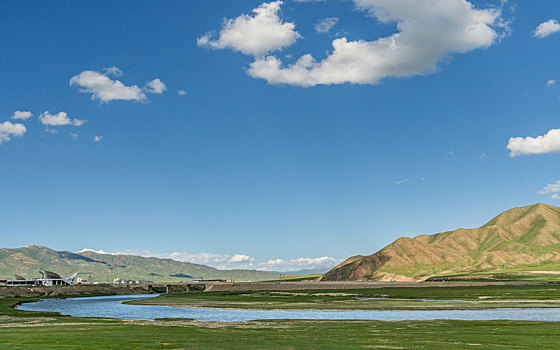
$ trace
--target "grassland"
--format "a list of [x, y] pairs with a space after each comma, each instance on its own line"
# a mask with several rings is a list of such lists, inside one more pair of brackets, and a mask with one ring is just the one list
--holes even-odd
[[[131, 321], [66, 317], [51, 313], [33, 313], [16, 310], [11, 307], [15, 303], [34, 300], [30, 298], [0, 298], [0, 349], [334, 349], [469, 349], [557, 349], [560, 338], [560, 327], [559, 323], [502, 321], [414, 321], [392, 322], [366, 321], [293, 321], [287, 320], [228, 323], [200, 322], [185, 320]], [[363, 297], [389, 297], [395, 299], [417, 298], [478, 300], [482, 297], [499, 302], [507, 300], [550, 302], [560, 299], [560, 287], [556, 285], [543, 286], [500, 286], [468, 288], [388, 288], [372, 290], [308, 291], [303, 292], [215, 293], [170, 294], [151, 299], [150, 303], [201, 304], [220, 306], [226, 304], [255, 308], [259, 305], [271, 302], [284, 304], [285, 308], [324, 304], [353, 303], [346, 294], [357, 294]], [[405, 301], [391, 300], [396, 303]]]
[[[421, 288], [399, 287], [368, 289], [344, 290], [273, 291], [245, 292], [220, 292], [165, 294], [156, 298], [131, 302], [131, 304], [162, 305], [177, 307], [253, 309], [320, 310], [424, 310], [447, 309], [531, 308], [538, 307], [560, 307], [560, 284], [551, 284], [549, 285], [523, 286], [449, 287], [427, 287]], [[370, 300], [359, 298], [387, 298]], [[434, 301], [427, 302], [419, 299], [429, 299]]]

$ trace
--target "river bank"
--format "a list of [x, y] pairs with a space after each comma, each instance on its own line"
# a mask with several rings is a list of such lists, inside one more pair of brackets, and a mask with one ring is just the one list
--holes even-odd
[[122, 295], [147, 294], [158, 293], [157, 289], [152, 286], [145, 285], [127, 286], [118, 286], [107, 284], [100, 284], [98, 285], [87, 285], [59, 286], [45, 287], [41, 286], [31, 287], [0, 287], [0, 298], [30, 298], [39, 297], [82, 296], [105, 295]]
[[[0, 298], [0, 349], [20, 349], [43, 348], [47, 345], [51, 349], [82, 349], [86, 343], [88, 349], [136, 349], [140, 348], [161, 349], [269, 349], [290, 348], [331, 349], [333, 344], [339, 349], [376, 348], [410, 348], [413, 343], [415, 349], [463, 349], [525, 348], [556, 349], [560, 333], [559, 322], [509, 321], [462, 321], [444, 320], [422, 321], [400, 321], [312, 320], [271, 320], [240, 322], [205, 322], [174, 319], [148, 321], [69, 317], [54, 313], [29, 312], [13, 309], [12, 305], [21, 301], [32, 301], [37, 298]], [[521, 300], [532, 302], [543, 300], [552, 302], [560, 299], [560, 290], [557, 285], [536, 286], [498, 286], [450, 288], [388, 288], [361, 290], [361, 295], [375, 297], [439, 299], [442, 303], [448, 300]], [[261, 302], [277, 302], [287, 305], [298, 305], [304, 297], [305, 301], [316, 306], [341, 303], [341, 298], [349, 300], [360, 290], [307, 291], [184, 293], [168, 294], [154, 300], [164, 301], [164, 297], [191, 298], [201, 304], [214, 305], [228, 303], [248, 302], [259, 303], [259, 293]], [[408, 300], [409, 303], [424, 303], [420, 301]], [[331, 301], [324, 302], [324, 297]]]

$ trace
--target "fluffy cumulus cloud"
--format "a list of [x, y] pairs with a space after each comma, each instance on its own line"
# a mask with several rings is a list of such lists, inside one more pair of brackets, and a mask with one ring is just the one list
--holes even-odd
[[12, 137], [22, 137], [27, 131], [26, 127], [22, 124], [17, 123], [13, 123], [9, 121], [4, 121], [6, 122], [0, 123], [0, 145], [5, 142], [10, 141]]
[[546, 186], [541, 190], [537, 193], [542, 194], [550, 194], [552, 199], [560, 199], [560, 181], [555, 182], [557, 183], [550, 184]]
[[[259, 261], [255, 258], [244, 254], [223, 254], [201, 253], [178, 252], [168, 253], [157, 253], [146, 250], [127, 250], [122, 252], [112, 253], [108, 253], [102, 250], [103, 254], [126, 255], [131, 255], [160, 258], [206, 265], [221, 269], [251, 269], [255, 270], [284, 272], [313, 269], [317, 269], [325, 271], [337, 265], [341, 260], [329, 257], [286, 259], [273, 259], [266, 261]], [[80, 252], [101, 252], [89, 249], [85, 249]]]
[[91, 93], [92, 100], [98, 100], [103, 103], [107, 103], [116, 100], [133, 101], [137, 102], [146, 101], [147, 99], [141, 88], [136, 85], [127, 86], [118, 80], [111, 79], [108, 75], [114, 75], [119, 76], [123, 73], [116, 67], [113, 67], [104, 69], [104, 73], [88, 70], [84, 71], [70, 79], [70, 86], [75, 86], [79, 88], [80, 92]]
[[557, 20], [553, 19], [551, 19], [547, 21], [542, 23], [535, 29], [534, 33], [534, 37], [539, 38], [544, 38], [553, 34], [560, 31], [560, 24]]
[[198, 38], [197, 41], [198, 45], [215, 49], [230, 49], [241, 52], [248, 55], [261, 56], [276, 50], [280, 50], [293, 44], [301, 36], [295, 29], [295, 23], [283, 22], [279, 15], [283, 1], [275, 1], [268, 3], [264, 3], [252, 11], [252, 14], [243, 14], [234, 19], [226, 20], [216, 39], [214, 33], [208, 33]]
[[316, 32], [320, 33], [324, 33], [328, 32], [335, 26], [338, 21], [338, 17], [331, 17], [321, 20], [316, 23], [314, 27]]
[[[221, 268], [227, 268], [231, 263], [236, 264], [243, 262], [252, 260], [253, 259], [245, 255], [239, 254], [228, 255], [226, 254], [198, 253], [181, 252], [165, 253], [157, 253], [146, 250], [128, 250], [115, 253], [117, 255], [134, 255], [148, 257], [153, 257], [165, 259], [171, 259], [179, 261], [206, 265]], [[248, 260], [245, 259], [246, 256]]]
[[14, 113], [11, 117], [11, 119], [18, 120], [26, 120], [32, 117], [34, 115], [29, 111], [20, 111], [18, 110], [14, 112]]
[[149, 93], [157, 94], [161, 94], [167, 90], [167, 86], [159, 79], [154, 79], [146, 84], [145, 86], [145, 90]]
[[240, 254], [234, 254], [228, 261], [228, 263], [249, 263], [254, 261], [256, 259], [249, 257], [251, 256]]
[[320, 62], [309, 54], [303, 55], [294, 64], [286, 65], [276, 56], [259, 57], [249, 66], [249, 74], [256, 78], [262, 78], [272, 84], [284, 84], [308, 86], [349, 83], [362, 84], [375, 84], [386, 77], [406, 77], [437, 72], [438, 63], [456, 53], [466, 53], [473, 50], [487, 48], [495, 43], [501, 35], [505, 35], [507, 27], [501, 17], [501, 11], [495, 8], [477, 9], [469, 2], [465, 0], [353, 0], [358, 8], [365, 11], [381, 23], [388, 24], [396, 23], [398, 30], [395, 34], [372, 41], [359, 40], [351, 41], [344, 37], [336, 39], [332, 42], [333, 52]]
[[48, 110], [39, 115], [39, 119], [42, 124], [48, 126], [65, 126], [69, 125], [74, 126], [81, 126], [85, 124], [86, 120], [72, 119], [68, 116], [66, 112], [60, 112], [55, 114], [51, 114]]
[[560, 129], [552, 129], [544, 135], [535, 137], [516, 137], [510, 138], [507, 147], [511, 151], [510, 156], [513, 157], [523, 155], [532, 155], [552, 153], [556, 153], [560, 152]]
[[288, 260], [280, 259], [273, 259], [261, 264], [258, 270], [269, 271], [294, 271], [312, 269], [328, 269], [333, 267], [340, 263], [340, 260], [330, 257], [320, 257], [318, 258], [300, 258]]
[[112, 254], [103, 250], [99, 250], [87, 249], [88, 248], [75, 252], [79, 254], [81, 253], [85, 253], [90, 252], [98, 254]]

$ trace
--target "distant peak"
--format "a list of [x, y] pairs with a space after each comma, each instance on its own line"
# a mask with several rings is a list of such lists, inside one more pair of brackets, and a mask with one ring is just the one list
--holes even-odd
[[545, 215], [549, 214], [560, 213], [560, 208], [550, 205], [542, 203], [536, 203], [536, 204], [513, 208], [505, 211], [501, 213], [482, 227], [485, 227], [497, 224], [503, 224], [512, 223], [522, 219], [526, 217], [528, 218], [530, 214], [536, 214]]

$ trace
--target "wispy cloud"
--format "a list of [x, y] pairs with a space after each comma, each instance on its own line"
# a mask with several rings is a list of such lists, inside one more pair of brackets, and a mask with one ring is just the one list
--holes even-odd
[[330, 31], [336, 24], [338, 22], [338, 18], [336, 17], [330, 17], [323, 19], [316, 23], [314, 27], [315, 31], [319, 33], [326, 33]]
[[399, 185], [407, 184], [408, 183], [413, 182], [424, 181], [425, 179], [424, 177], [421, 177], [417, 178], [407, 178], [401, 179], [394, 181], [394, 184]]
[[399, 185], [400, 185], [410, 182], [410, 179], [401, 179], [403, 180], [398, 180], [394, 182], [394, 184]]
[[560, 199], [560, 180], [555, 183], [547, 185], [543, 189], [538, 192], [538, 194], [551, 194], [551, 198], [554, 199]]
[[116, 77], [121, 77], [123, 74], [123, 72], [118, 68], [114, 66], [106, 68], [103, 69], [106, 75], [112, 75]]

